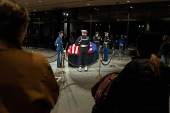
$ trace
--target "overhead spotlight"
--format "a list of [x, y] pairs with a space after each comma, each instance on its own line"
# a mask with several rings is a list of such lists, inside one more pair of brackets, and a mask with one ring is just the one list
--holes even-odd
[[97, 10], [99, 10], [98, 8]]
[[34, 11], [36, 11], [35, 9]]
[[27, 2], [26, 4], [28, 4]]
[[66, 13], [66, 16], [68, 16], [68, 13]]
[[34, 13], [33, 15], [35, 15]]
[[129, 3], [131, 1], [126, 1]]
[[46, 11], [45, 13], [47, 13]]
[[139, 25], [139, 29], [141, 26], [142, 25]]
[[170, 5], [169, 4], [169, 6], [170, 6]]
[[97, 27], [97, 24], [96, 25]]
[[144, 28], [144, 25], [141, 26]]
[[94, 9], [96, 9], [95, 7]]
[[65, 15], [65, 13], [62, 14]]
[[91, 4], [86, 4], [89, 5]]
[[41, 2], [40, 0], [39, 2]]
[[134, 7], [130, 6], [131, 9]]

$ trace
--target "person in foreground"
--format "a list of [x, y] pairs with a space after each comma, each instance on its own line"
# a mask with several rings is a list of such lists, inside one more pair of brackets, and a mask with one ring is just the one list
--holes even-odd
[[0, 0], [0, 113], [49, 113], [56, 103], [58, 99], [59, 93], [59, 86], [55, 79], [52, 69], [48, 62], [42, 55], [38, 54], [34, 54], [23, 51], [21, 47], [21, 43], [27, 32], [28, 20], [28, 13], [26, 9], [20, 5], [10, 0]]
[[[141, 34], [141, 38], [139, 39], [138, 48], [137, 46], [138, 52], [138, 58], [135, 59], [127, 64], [124, 68], [115, 79], [111, 85], [111, 87], [107, 96], [103, 102], [97, 103], [95, 104], [93, 108], [92, 113], [169, 113], [169, 92], [170, 74], [170, 70], [168, 66], [162, 62], [161, 61], [155, 54], [159, 52], [159, 47], [158, 43], [161, 43], [157, 41], [160, 36], [159, 34], [149, 33], [144, 33], [146, 34]], [[153, 43], [152, 44], [154, 38], [155, 42]]]

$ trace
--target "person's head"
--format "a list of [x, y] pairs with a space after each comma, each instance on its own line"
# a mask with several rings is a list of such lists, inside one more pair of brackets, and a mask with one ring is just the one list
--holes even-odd
[[95, 35], [98, 36], [99, 36], [99, 32], [96, 32]]
[[86, 30], [82, 30], [82, 35], [87, 36], [87, 31]]
[[163, 37], [163, 41], [164, 41], [168, 40], [169, 36], [168, 35], [164, 35]]
[[108, 37], [108, 34], [110, 33], [106, 32], [105, 33], [105, 37]]
[[123, 39], [123, 35], [121, 35], [122, 40]]
[[11, 45], [15, 46], [17, 49], [21, 49], [21, 44], [24, 38], [27, 33], [27, 28], [29, 19], [28, 14], [28, 13], [27, 9], [13, 1], [9, 0], [0, 0], [0, 39], [6, 46]]
[[159, 51], [159, 50], [161, 43], [161, 34], [155, 33], [143, 33], [145, 34], [141, 34], [139, 39], [137, 48], [138, 52], [138, 56], [141, 57], [148, 59], [150, 59], [149, 64], [151, 68], [155, 75], [156, 76], [160, 75], [161, 60], [160, 62], [159, 57], [158, 59], [156, 55]]
[[63, 37], [63, 31], [61, 31], [58, 33], [60, 37]]

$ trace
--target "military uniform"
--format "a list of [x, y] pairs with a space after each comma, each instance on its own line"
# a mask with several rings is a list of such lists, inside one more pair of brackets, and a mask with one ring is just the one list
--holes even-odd
[[[97, 48], [97, 59], [99, 59], [99, 49], [102, 38], [99, 36], [95, 36], [97, 35], [93, 36], [93, 42], [96, 44]], [[97, 31], [96, 34], [99, 34]]]
[[[104, 52], [104, 61], [108, 61], [108, 50], [110, 41], [109, 37], [105, 37], [104, 40], [103, 44]], [[107, 33], [108, 34], [106, 31], [105, 34]]]
[[[60, 58], [62, 53], [63, 55], [63, 46], [62, 37], [59, 36], [54, 43], [54, 44], [57, 48], [56, 49], [58, 55], [57, 59], [58, 57], [57, 62], [57, 67], [61, 67], [61, 59]], [[58, 33], [60, 34], [64, 32], [62, 32], [62, 31]]]
[[[79, 37], [76, 42], [77, 42], [80, 47], [79, 52], [79, 70], [81, 73], [81, 69], [83, 61], [84, 59], [85, 71], [87, 71], [88, 59], [88, 52], [90, 48], [90, 38], [87, 36], [83, 35]], [[86, 30], [82, 30], [82, 32], [86, 32], [87, 34], [87, 31]]]

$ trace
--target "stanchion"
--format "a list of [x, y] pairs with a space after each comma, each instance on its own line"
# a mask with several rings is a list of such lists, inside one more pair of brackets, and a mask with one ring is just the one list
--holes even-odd
[[[100, 53], [99, 56], [99, 76], [95, 78], [98, 80], [101, 80], [102, 78], [100, 75], [101, 62]], [[100, 52], [100, 47], [99, 50]]]
[[114, 62], [114, 50], [113, 53], [112, 65], [109, 66], [111, 67], [115, 67]]
[[[63, 74], [67, 72], [63, 71], [63, 66], [62, 62], [64, 61], [61, 61], [61, 65], [62, 63], [61, 67], [61, 71], [58, 73]], [[64, 56], [63, 55], [65, 54], [61, 54], [61, 59], [64, 60]]]
[[122, 59], [122, 55], [121, 52], [122, 54], [122, 49], [121, 48], [120, 55], [120, 60], [124, 60]]

